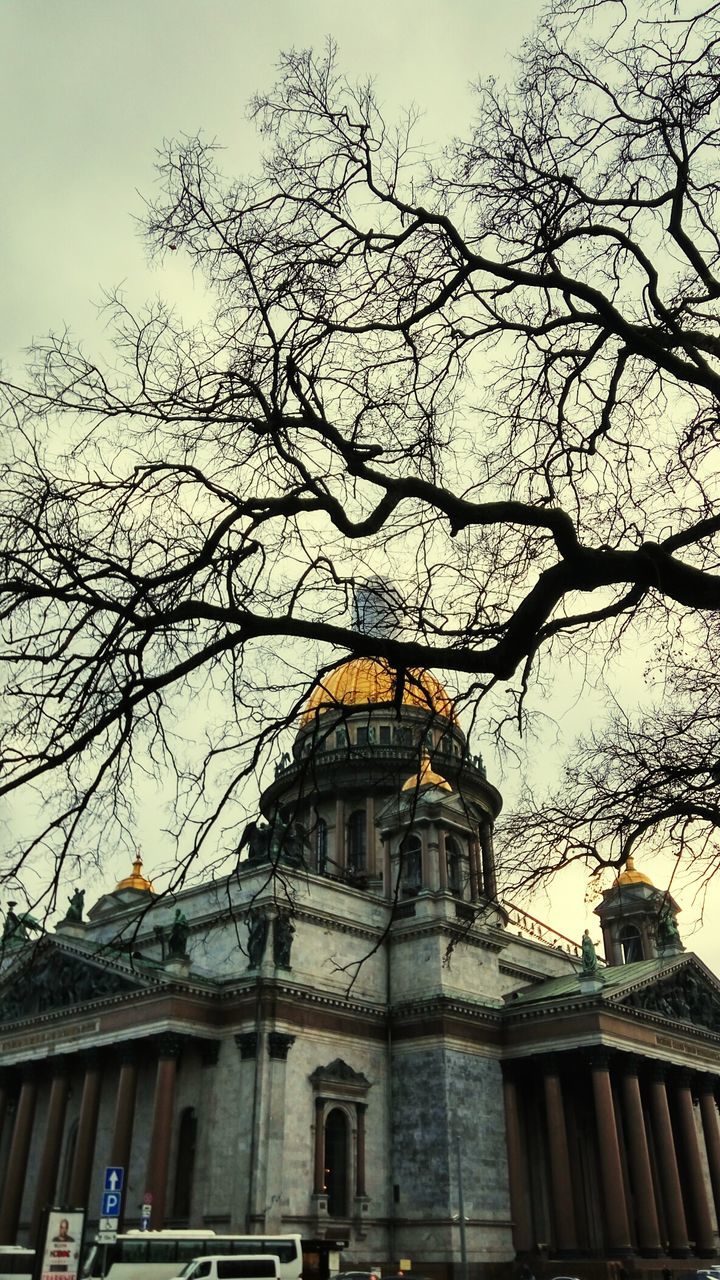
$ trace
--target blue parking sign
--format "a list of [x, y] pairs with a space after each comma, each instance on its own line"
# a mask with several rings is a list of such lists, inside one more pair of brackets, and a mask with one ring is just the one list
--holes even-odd
[[102, 1197], [101, 1208], [101, 1216], [106, 1218], [113, 1217], [117, 1218], [120, 1214], [121, 1202], [121, 1196], [120, 1192], [104, 1192]]

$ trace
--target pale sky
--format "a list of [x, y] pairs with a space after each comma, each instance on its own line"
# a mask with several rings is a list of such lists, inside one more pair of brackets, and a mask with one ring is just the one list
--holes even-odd
[[[202, 301], [180, 256], [151, 269], [135, 221], [143, 212], [141, 193], [153, 194], [155, 149], [168, 137], [201, 131], [227, 148], [223, 164], [229, 173], [254, 170], [260, 145], [245, 106], [253, 92], [271, 86], [280, 49], [321, 45], [328, 35], [338, 42], [342, 65], [351, 77], [373, 76], [387, 115], [414, 102], [425, 112], [420, 131], [433, 151], [466, 127], [474, 109], [470, 83], [480, 76], [505, 74], [508, 55], [539, 12], [538, 0], [397, 0], [262, 0], [0, 0], [0, 134], [4, 176], [0, 213], [0, 361], [7, 373], [19, 369], [23, 350], [34, 337], [67, 325], [91, 353], [103, 344], [96, 306], [105, 290], [123, 284], [131, 306], [160, 293], [191, 319]], [[599, 937], [590, 904], [584, 904], [585, 875], [577, 873], [555, 882], [548, 896], [536, 902], [536, 914], [578, 939], [586, 925]], [[685, 909], [679, 920], [687, 942], [710, 964], [720, 968], [720, 935], [711, 928], [698, 929], [698, 908], [677, 893]], [[586, 706], [578, 708], [572, 690], [557, 699], [560, 735], [568, 737], [586, 721]], [[514, 790], [513, 776], [503, 777], [482, 743], [490, 776], [506, 793]], [[107, 859], [108, 888], [129, 869], [126, 856]], [[664, 888], [669, 868], [638, 862]], [[633, 682], [631, 670], [619, 673], [620, 684]], [[712, 913], [713, 890], [705, 912]]]

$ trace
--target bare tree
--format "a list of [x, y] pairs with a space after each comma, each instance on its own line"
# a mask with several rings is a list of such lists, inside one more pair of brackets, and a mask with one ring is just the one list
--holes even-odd
[[[5, 795], [36, 787], [52, 807], [23, 852], [48, 847], [58, 861], [86, 848], [89, 817], [128, 824], [131, 771], [172, 765], [192, 838], [187, 858], [208, 840], [233, 848], [232, 803], [241, 781], [261, 764], [270, 732], [292, 724], [312, 669], [349, 653], [385, 655], [402, 673], [421, 665], [459, 674], [471, 705], [505, 681], [518, 707], [538, 665], [569, 645], [603, 651], [697, 613], [712, 627], [720, 602], [717, 560], [718, 304], [718, 5], [557, 0], [521, 50], [513, 84], [480, 83], [475, 124], [438, 159], [424, 155], [412, 112], [396, 126], [384, 121], [371, 85], [346, 82], [333, 50], [285, 54], [276, 87], [252, 107], [268, 149], [261, 174], [251, 181], [223, 177], [215, 148], [198, 138], [169, 143], [159, 159], [163, 196], [148, 207], [147, 232], [156, 252], [183, 251], [203, 274], [215, 305], [210, 322], [189, 330], [159, 302], [134, 315], [118, 295], [109, 300], [117, 358], [102, 368], [61, 333], [38, 345], [26, 383], [4, 385], [11, 460], [2, 480], [2, 605], [7, 718], [2, 740]], [[391, 579], [405, 602], [402, 633], [371, 637], [351, 625], [352, 587], [377, 575]], [[197, 763], [182, 738], [182, 697], [216, 706]]]

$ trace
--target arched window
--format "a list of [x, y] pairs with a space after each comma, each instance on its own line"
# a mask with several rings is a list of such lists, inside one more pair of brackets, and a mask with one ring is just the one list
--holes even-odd
[[642, 944], [640, 932], [636, 925], [624, 925], [619, 932], [619, 940], [623, 958], [623, 963], [631, 963], [643, 959], [642, 950]]
[[446, 858], [448, 890], [456, 896], [462, 896], [461, 852], [458, 843], [453, 836], [446, 838]]
[[422, 847], [420, 838], [416, 835], [410, 835], [402, 842], [400, 854], [402, 860], [401, 881], [401, 891], [406, 896], [415, 896], [422, 887]]
[[347, 867], [350, 872], [361, 873], [366, 870], [366, 814], [364, 810], [355, 810], [350, 814], [347, 824]]
[[181, 1112], [179, 1124], [176, 1173], [174, 1193], [173, 1216], [178, 1219], [186, 1220], [190, 1218], [194, 1170], [197, 1130], [197, 1116], [194, 1107], [187, 1107]]
[[321, 816], [316, 820], [314, 836], [315, 854], [315, 863], [316, 869], [319, 874], [325, 874], [327, 870], [328, 852], [328, 828], [327, 823]]
[[335, 1107], [328, 1113], [325, 1123], [324, 1163], [325, 1173], [325, 1188], [327, 1195], [327, 1210], [330, 1217], [349, 1217], [349, 1202], [348, 1191], [350, 1170], [349, 1165], [350, 1147], [348, 1117], [341, 1108]]

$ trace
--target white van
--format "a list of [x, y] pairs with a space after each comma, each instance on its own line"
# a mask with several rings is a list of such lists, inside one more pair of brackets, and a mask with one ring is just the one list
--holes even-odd
[[236, 1255], [213, 1255], [196, 1258], [187, 1263], [174, 1280], [281, 1280], [281, 1272], [280, 1261], [277, 1255], [265, 1254], [256, 1254]]

